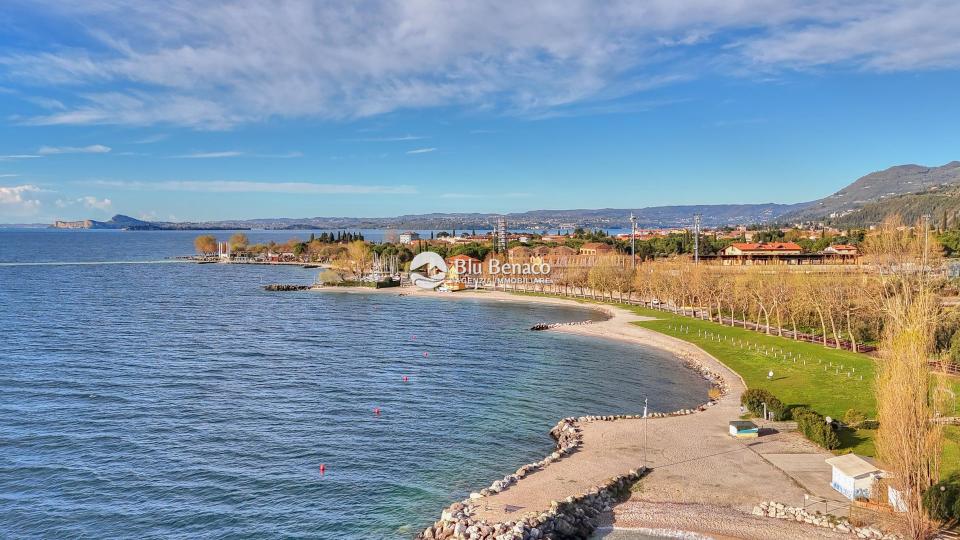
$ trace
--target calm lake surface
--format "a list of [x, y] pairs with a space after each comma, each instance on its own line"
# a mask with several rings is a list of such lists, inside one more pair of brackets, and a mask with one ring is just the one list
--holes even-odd
[[[562, 416], [640, 412], [647, 396], [653, 410], [672, 410], [702, 403], [709, 385], [666, 354], [619, 343], [527, 329], [535, 323], [583, 320], [597, 316], [586, 309], [376, 295], [308, 292], [267, 293], [260, 286], [274, 282], [313, 282], [316, 270], [286, 267], [147, 262], [190, 253], [196, 232], [48, 231], [2, 230], [0, 238], [0, 538], [411, 538], [447, 505], [553, 450], [548, 431]], [[253, 241], [309, 236], [309, 232], [247, 232]]]

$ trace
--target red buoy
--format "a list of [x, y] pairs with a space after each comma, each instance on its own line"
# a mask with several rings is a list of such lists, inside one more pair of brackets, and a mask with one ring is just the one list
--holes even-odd
[[374, 414], [376, 415], [380, 415], [381, 411], [379, 407], [375, 407], [373, 410]]
[[429, 356], [429, 353], [425, 351], [424, 350], [423, 355], [425, 358]]
[[408, 376], [404, 375], [403, 377], [402, 375], [402, 381], [404, 382], [408, 382], [409, 379]]
[[319, 470], [321, 474], [321, 475], [325, 474], [326, 468], [325, 464], [320, 464]]
[[411, 335], [411, 340], [415, 340], [416, 339], [416, 335]]

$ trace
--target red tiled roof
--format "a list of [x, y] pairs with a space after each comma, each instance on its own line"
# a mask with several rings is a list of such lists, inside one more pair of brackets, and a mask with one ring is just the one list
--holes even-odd
[[732, 243], [731, 246], [743, 251], [791, 251], [802, 250], [801, 246], [792, 242], [772, 242], [768, 243]]

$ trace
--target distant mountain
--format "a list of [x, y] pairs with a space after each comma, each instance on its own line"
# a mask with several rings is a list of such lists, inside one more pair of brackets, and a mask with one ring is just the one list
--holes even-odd
[[846, 187], [829, 196], [808, 204], [800, 209], [782, 216], [784, 220], [791, 221], [817, 220], [825, 218], [838, 218], [859, 208], [893, 197], [906, 194], [941, 190], [950, 186], [960, 185], [960, 161], [953, 161], [939, 167], [929, 167], [913, 164], [896, 166], [865, 175]]
[[380, 218], [348, 218], [340, 217], [282, 218], [221, 221], [206, 224], [190, 223], [191, 227], [214, 226], [222, 228], [305, 229], [378, 229], [488, 230], [494, 227], [499, 217], [503, 216], [511, 229], [553, 230], [579, 227], [590, 228], [630, 228], [630, 213], [635, 214], [640, 228], [678, 227], [692, 224], [694, 214], [701, 213], [703, 225], [708, 227], [773, 221], [783, 214], [800, 209], [802, 205], [767, 204], [752, 204], [667, 206], [632, 209], [601, 209], [537, 210], [511, 214], [476, 213], [437, 213]]
[[[960, 195], [953, 187], [960, 187], [960, 160], [938, 167], [928, 167], [917, 165], [900, 165], [863, 176], [834, 194], [816, 201], [793, 204], [772, 203], [663, 206], [613, 209], [536, 210], [504, 215], [509, 228], [516, 230], [550, 230], [580, 227], [609, 229], [630, 227], [630, 214], [635, 214], [639, 228], [689, 227], [692, 223], [694, 215], [700, 213], [705, 227], [826, 220], [839, 224], [881, 221], [884, 212], [901, 212], [907, 220], [917, 213], [936, 213], [949, 208], [952, 200]], [[203, 222], [149, 222], [118, 214], [106, 222], [89, 220], [73, 222], [56, 221], [55, 228], [75, 228], [145, 230], [316, 229], [336, 230], [351, 229], [488, 230], [493, 228], [500, 215], [491, 213], [430, 213], [381, 218], [346, 217], [276, 218]], [[903, 196], [918, 193], [936, 195], [928, 198]]]
[[952, 227], [960, 224], [960, 184], [933, 187], [924, 192], [899, 195], [866, 204], [859, 208], [846, 212], [840, 216], [827, 220], [830, 224], [841, 228], [866, 227], [880, 223], [889, 216], [898, 215], [905, 224], [915, 223], [924, 215], [930, 216], [932, 227]]
[[51, 228], [66, 229], [111, 229], [134, 230], [190, 230], [225, 229], [215, 224], [174, 223], [168, 222], [153, 222], [141, 220], [124, 215], [119, 214], [114, 216], [108, 221], [85, 220], [77, 221], [56, 221]]

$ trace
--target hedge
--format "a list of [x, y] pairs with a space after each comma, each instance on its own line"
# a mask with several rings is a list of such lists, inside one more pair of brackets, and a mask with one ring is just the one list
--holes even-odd
[[767, 390], [758, 388], [752, 388], [745, 391], [741, 396], [741, 403], [755, 416], [762, 417], [764, 412], [764, 404], [766, 404], [767, 411], [772, 414], [774, 420], [785, 420], [789, 418], [788, 410], [783, 403]]
[[791, 410], [791, 414], [793, 418], [797, 423], [798, 430], [808, 439], [818, 445], [826, 449], [831, 450], [838, 448], [840, 444], [839, 438], [834, 430], [832, 425], [827, 423], [824, 416], [806, 407], [798, 407]]
[[922, 502], [930, 517], [936, 520], [946, 522], [956, 519], [960, 519], [960, 484], [949, 481], [943, 481], [929, 488], [923, 495]]

